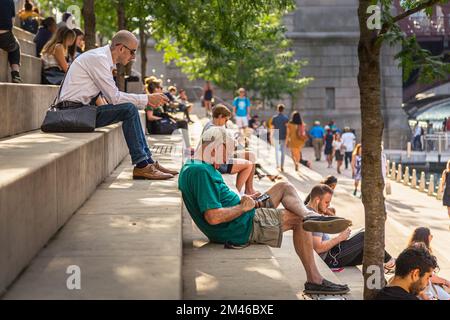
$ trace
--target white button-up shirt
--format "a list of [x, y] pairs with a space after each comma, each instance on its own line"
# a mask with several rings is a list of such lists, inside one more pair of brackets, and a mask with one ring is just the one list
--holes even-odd
[[80, 102], [84, 104], [89, 104], [91, 100], [101, 92], [110, 104], [132, 103], [138, 107], [145, 107], [148, 102], [148, 96], [145, 94], [133, 94], [120, 92], [115, 83], [112, 72], [115, 67], [112, 58], [110, 46], [106, 46], [90, 50], [82, 54], [73, 61], [68, 71], [61, 90], [59, 101], [67, 101]]

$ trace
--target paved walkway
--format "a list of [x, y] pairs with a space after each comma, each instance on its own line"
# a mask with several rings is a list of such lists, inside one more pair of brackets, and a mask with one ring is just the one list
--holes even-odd
[[[4, 299], [182, 299], [181, 265], [182, 261], [181, 206], [181, 197], [177, 187], [177, 180], [157, 181], [132, 180], [132, 166], [128, 156], [117, 169], [98, 188], [95, 192], [39, 254], [5, 294]], [[178, 168], [179, 164], [171, 160], [170, 148], [176, 142], [169, 137], [159, 136], [157, 141], [149, 137], [150, 145], [154, 147], [155, 158], [168, 167]], [[68, 290], [66, 283], [70, 275], [65, 272], [70, 265], [77, 265], [80, 269], [81, 290]]]
[[[446, 210], [441, 201], [397, 182], [391, 181], [392, 193], [386, 197], [386, 206], [388, 218], [386, 222], [386, 249], [391, 255], [396, 256], [404, 249], [414, 229], [422, 226], [430, 228], [434, 237], [432, 243], [433, 252], [437, 256], [440, 267], [439, 275], [450, 279], [450, 253], [449, 249], [450, 239], [449, 221]], [[364, 210], [361, 199], [352, 195], [353, 189], [353, 181], [351, 177], [351, 169], [343, 170], [343, 174], [338, 175], [336, 171], [336, 163], [332, 163], [334, 168], [328, 170], [326, 160], [318, 162], [313, 161], [313, 171], [302, 166], [299, 174], [293, 173], [292, 159], [288, 158], [286, 176], [295, 184], [300, 191], [309, 190], [318, 180], [318, 174], [323, 177], [334, 174], [339, 180], [332, 203], [337, 210], [338, 215], [351, 219], [355, 227], [364, 227]], [[336, 274], [340, 280], [349, 284], [354, 295], [362, 295], [363, 278], [361, 274], [355, 274], [354, 269], [350, 268]], [[312, 148], [304, 148], [303, 153], [304, 158], [314, 160], [314, 153]]]

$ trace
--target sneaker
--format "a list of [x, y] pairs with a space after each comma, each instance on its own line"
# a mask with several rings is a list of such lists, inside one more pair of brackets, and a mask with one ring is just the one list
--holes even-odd
[[329, 216], [315, 215], [313, 216], [309, 216], [303, 219], [303, 230], [310, 232], [318, 232], [332, 234], [336, 234], [342, 232], [352, 225], [351, 221], [341, 217]]
[[12, 71], [11, 74], [12, 83], [23, 83], [23, 82], [18, 71]]
[[166, 180], [174, 177], [172, 176], [174, 175], [158, 171], [160, 170], [156, 169], [155, 164], [148, 164], [146, 167], [142, 168], [135, 167], [133, 170], [133, 179], [136, 180]]
[[323, 279], [322, 284], [316, 284], [308, 282], [305, 283], [305, 288], [304, 293], [307, 294], [345, 294], [349, 292], [350, 290], [348, 286], [347, 285], [343, 285], [332, 283], [332, 282], [325, 279]]
[[178, 171], [172, 170], [165, 168], [157, 161], [154, 164], [156, 169], [164, 173], [167, 173], [173, 175], [177, 175], [178, 173]]

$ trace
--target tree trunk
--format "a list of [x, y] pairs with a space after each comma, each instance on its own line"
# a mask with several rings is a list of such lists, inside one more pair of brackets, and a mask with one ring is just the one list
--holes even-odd
[[[123, 0], [118, 0], [117, 6], [118, 26], [118, 30], [123, 30], [127, 29], [125, 10], [125, 1]], [[117, 67], [117, 84], [120, 91], [125, 91], [125, 66], [118, 64]]]
[[381, 169], [381, 145], [383, 129], [383, 121], [380, 103], [380, 55], [381, 45], [376, 42], [377, 36], [377, 30], [368, 30], [366, 8], [372, 4], [373, 0], [359, 0], [358, 14], [360, 27], [360, 39], [358, 48], [359, 64], [358, 82], [360, 90], [362, 136], [362, 200], [365, 210], [365, 236], [363, 265], [364, 283], [364, 299], [372, 299], [385, 284], [383, 268], [385, 239], [385, 225], [386, 215], [383, 192], [384, 184]]
[[140, 47], [141, 59], [141, 81], [144, 82], [144, 79], [147, 74], [146, 68], [147, 66], [147, 55], [146, 57], [147, 51], [147, 43], [148, 37], [146, 33], [145, 26], [145, 20], [141, 22], [139, 28]]
[[84, 31], [85, 35], [84, 37], [85, 41], [85, 49], [88, 50], [95, 48], [96, 42], [96, 19], [95, 15], [94, 4], [95, 0], [83, 0], [83, 4], [82, 13], [84, 21], [84, 25], [85, 29]]

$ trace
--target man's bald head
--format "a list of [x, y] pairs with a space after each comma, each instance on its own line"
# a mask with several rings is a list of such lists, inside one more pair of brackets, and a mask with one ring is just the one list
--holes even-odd
[[120, 30], [113, 36], [111, 45], [113, 46], [111, 47], [115, 47], [116, 45], [123, 44], [129, 47], [137, 47], [138, 43], [138, 41], [134, 34], [127, 30]]
[[118, 63], [123, 65], [127, 65], [130, 61], [134, 60], [138, 46], [138, 41], [136, 37], [130, 32], [126, 30], [121, 30], [114, 35], [111, 42], [111, 50], [114, 63]]

